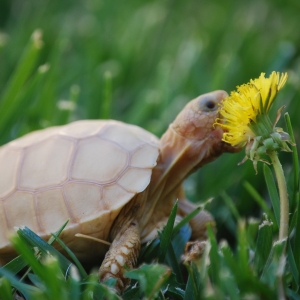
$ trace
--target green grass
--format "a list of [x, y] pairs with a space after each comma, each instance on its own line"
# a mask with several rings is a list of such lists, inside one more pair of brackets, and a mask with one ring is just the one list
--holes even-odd
[[[286, 105], [290, 116], [297, 145], [299, 144], [300, 112], [299, 15], [300, 4], [296, 1], [264, 0], [250, 1], [163, 1], [66, 1], [50, 0], [40, 1], [5, 1], [0, 2], [0, 145], [30, 131], [79, 119], [112, 118], [138, 125], [160, 136], [187, 101], [203, 93], [222, 88], [229, 92], [237, 85], [256, 77], [262, 72], [285, 71], [289, 73], [288, 83], [280, 93], [272, 110], [274, 114], [279, 106]], [[263, 175], [268, 172], [259, 164], [257, 176], [250, 162], [237, 166], [244, 156], [240, 154], [226, 154], [190, 177], [185, 184], [188, 196], [194, 202], [215, 198], [208, 208], [215, 217], [218, 229], [217, 241], [226, 240], [228, 244], [219, 244], [211, 238], [211, 251], [205, 255], [214, 257], [215, 263], [211, 265], [203, 265], [200, 278], [195, 267], [190, 267], [187, 287], [179, 285], [185, 293], [173, 297], [187, 299], [190, 292], [201, 293], [202, 299], [221, 299], [226, 296], [237, 299], [248, 294], [277, 296], [276, 283], [279, 279], [272, 272], [280, 267], [280, 246], [257, 244], [256, 235], [264, 211], [273, 222], [271, 233], [273, 238], [278, 233], [276, 199], [269, 175], [267, 185]], [[296, 229], [288, 246], [288, 256], [283, 280], [292, 300], [298, 288], [300, 257], [296, 253], [300, 246], [297, 206], [299, 194], [298, 161], [294, 162], [290, 154], [280, 154], [288, 185], [291, 204], [291, 229]], [[66, 290], [74, 287], [74, 293], [86, 288], [85, 295], [96, 287], [95, 278], [90, 274], [90, 284], [83, 285], [72, 279], [65, 283]], [[12, 280], [1, 280], [1, 286], [9, 293]], [[213, 292], [207, 290], [207, 277], [213, 279]], [[270, 231], [264, 227], [259, 230], [258, 239], [268, 241], [260, 236]], [[252, 261], [246, 249], [261, 254]], [[49, 269], [58, 270], [57, 262], [49, 261]], [[36, 29], [40, 29], [43, 35], [30, 38]], [[266, 260], [267, 249], [272, 249], [272, 257]], [[170, 276], [170, 288], [174, 287], [176, 280]], [[255, 217], [259, 222], [240, 222]], [[285, 127], [283, 117], [278, 125]], [[235, 268], [236, 261], [241, 263]]]

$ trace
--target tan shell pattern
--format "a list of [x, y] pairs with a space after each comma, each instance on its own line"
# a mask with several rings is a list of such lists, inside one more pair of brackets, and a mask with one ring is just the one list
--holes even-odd
[[136, 126], [114, 121], [105, 121], [92, 120], [88, 121], [78, 121], [65, 126], [54, 127], [34, 132], [9, 143], [0, 148], [0, 254], [9, 254], [10, 248], [7, 238], [8, 232], [12, 230], [15, 226], [19, 227], [25, 225], [43, 237], [48, 238], [50, 233], [56, 231], [68, 218], [70, 221], [63, 235], [67, 243], [74, 239], [74, 234], [78, 232], [98, 237], [103, 239], [107, 239], [111, 225], [120, 210], [135, 194], [144, 190], [150, 182], [152, 170], [156, 164], [159, 140], [152, 134]]

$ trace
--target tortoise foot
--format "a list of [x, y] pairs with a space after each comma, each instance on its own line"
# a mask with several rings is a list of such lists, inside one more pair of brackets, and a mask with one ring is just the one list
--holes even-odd
[[117, 279], [115, 289], [121, 295], [130, 282], [130, 279], [125, 277], [124, 273], [126, 269], [132, 269], [137, 262], [138, 257], [140, 250], [140, 236], [137, 223], [135, 222], [130, 222], [129, 226], [126, 227], [118, 233], [105, 257], [99, 270], [100, 281], [106, 281], [111, 278]]
[[188, 242], [186, 245], [184, 253], [181, 258], [184, 264], [190, 264], [191, 262], [195, 262], [201, 259], [203, 254], [204, 253], [207, 242], [205, 241], [191, 241], [193, 242]]

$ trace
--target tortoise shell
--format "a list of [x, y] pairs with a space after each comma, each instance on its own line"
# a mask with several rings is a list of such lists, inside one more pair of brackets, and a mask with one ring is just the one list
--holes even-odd
[[10, 255], [12, 251], [8, 238], [8, 234], [15, 226], [19, 227], [25, 225], [45, 239], [49, 238], [51, 233], [59, 229], [66, 220], [70, 220], [61, 236], [64, 240], [77, 254], [86, 250], [86, 242], [74, 237], [77, 232], [106, 240], [114, 220], [124, 205], [130, 201], [134, 195], [145, 190], [150, 181], [152, 170], [155, 166], [159, 153], [159, 140], [155, 136], [139, 127], [115, 121], [88, 120], [75, 122], [64, 126], [53, 127], [28, 134], [5, 145], [0, 148], [0, 257], [5, 257]]

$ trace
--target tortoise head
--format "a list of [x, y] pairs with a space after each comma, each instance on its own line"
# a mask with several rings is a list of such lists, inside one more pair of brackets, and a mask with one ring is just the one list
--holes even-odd
[[178, 115], [172, 125], [173, 129], [180, 135], [191, 141], [198, 147], [201, 145], [201, 151], [203, 155], [200, 166], [208, 162], [213, 160], [225, 152], [236, 152], [240, 150], [222, 141], [223, 131], [221, 127], [214, 124], [219, 115], [219, 105], [223, 99], [229, 95], [225, 91], [217, 90], [200, 96], [195, 99], [190, 101]]

